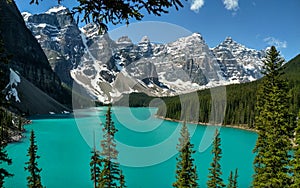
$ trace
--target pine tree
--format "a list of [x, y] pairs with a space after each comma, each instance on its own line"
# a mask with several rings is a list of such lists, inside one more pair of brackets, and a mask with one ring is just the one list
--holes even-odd
[[102, 165], [100, 157], [98, 151], [96, 151], [95, 148], [92, 152], [91, 163], [90, 161], [91, 173], [91, 180], [92, 180], [94, 184], [94, 188], [98, 187], [98, 184], [101, 171], [101, 165]]
[[[8, 61], [8, 59], [5, 53], [5, 50], [3, 41], [1, 35], [0, 36], [0, 87], [1, 91], [2, 91], [5, 87], [4, 78], [4, 70], [3, 70]], [[3, 93], [1, 92], [0, 91], [1, 101], [2, 102], [3, 97]], [[0, 103], [1, 104], [3, 103], [1, 103]]]
[[33, 130], [31, 131], [30, 140], [30, 145], [29, 147], [27, 156], [29, 157], [29, 161], [24, 164], [28, 165], [24, 168], [31, 174], [27, 177], [27, 186], [30, 188], [43, 188], [41, 181], [41, 179], [40, 172], [43, 170], [38, 167], [37, 159], [41, 158], [37, 154], [38, 147], [35, 140], [35, 134]]
[[125, 175], [124, 177], [123, 173], [121, 169], [120, 176], [120, 188], [124, 188], [127, 187], [126, 184], [125, 179]]
[[295, 140], [294, 153], [294, 157], [292, 161], [292, 166], [293, 170], [292, 174], [293, 174], [292, 180], [293, 178], [293, 182], [291, 186], [293, 188], [299, 188], [300, 186], [300, 122], [299, 117], [300, 119], [300, 114], [299, 112], [298, 119], [298, 125], [295, 132]]
[[23, 122], [21, 117], [18, 117], [18, 130], [21, 131], [23, 130]]
[[221, 143], [220, 134], [218, 130], [216, 130], [215, 134], [215, 138], [213, 144], [213, 148], [211, 153], [213, 154], [213, 161], [211, 164], [211, 168], [209, 168], [209, 172], [207, 184], [207, 187], [212, 188], [218, 188], [225, 187], [225, 183], [224, 185], [223, 180], [221, 177], [222, 173], [221, 168], [221, 166], [219, 162], [221, 158], [222, 150], [220, 146], [221, 146]]
[[227, 188], [233, 188], [233, 175], [232, 171], [230, 171], [230, 175], [229, 175]]
[[[5, 149], [6, 145], [3, 141], [2, 139], [0, 142], [0, 165], [4, 163], [7, 163], [9, 166], [12, 162], [13, 161], [9, 158], [7, 153]], [[0, 187], [2, 188], [4, 184], [4, 179], [8, 177], [10, 177], [13, 175], [11, 174], [6, 170], [4, 168], [0, 168]]]
[[238, 188], [238, 184], [237, 180], [238, 176], [238, 169], [236, 169], [235, 172], [233, 179], [233, 187], [231, 188]]
[[4, 80], [4, 72], [3, 68], [8, 61], [8, 59], [4, 52], [5, 52], [4, 46], [1, 36], [0, 39], [0, 167], [1, 165], [0, 172], [0, 186], [1, 188], [4, 186], [4, 182], [5, 178], [10, 177], [13, 175], [6, 170], [7, 169], [2, 168], [1, 164], [5, 163], [11, 166], [12, 162], [12, 161], [9, 157], [5, 149], [7, 145], [8, 132], [7, 131], [8, 123], [9, 125], [7, 118], [6, 120], [7, 112], [1, 107], [4, 103], [4, 96], [2, 92], [1, 92], [4, 88], [5, 87]]
[[90, 168], [91, 174], [91, 180], [92, 180], [94, 184], [94, 188], [97, 188], [98, 186], [99, 178], [100, 178], [102, 162], [103, 162], [101, 157], [100, 159], [99, 151], [96, 150], [95, 141], [95, 132], [94, 135], [94, 147], [92, 153], [91, 151], [92, 155], [90, 164], [91, 170]]
[[237, 183], [238, 173], [238, 168], [237, 170], [236, 168], [235, 173], [234, 175], [232, 171], [230, 171], [230, 175], [229, 175], [227, 188], [236, 188], [238, 187]]
[[254, 151], [255, 154], [254, 167], [255, 172], [253, 182], [253, 187], [286, 187], [290, 185], [289, 164], [290, 157], [289, 152], [291, 149], [291, 143], [290, 138], [292, 138], [292, 134], [294, 127], [291, 114], [289, 112], [289, 107], [288, 86], [287, 81], [281, 78], [282, 74], [284, 60], [273, 45], [267, 52], [266, 59], [263, 61], [264, 65], [264, 71], [262, 72], [265, 76], [262, 83], [259, 87], [256, 108], [255, 126], [258, 131], [258, 137]]
[[197, 182], [198, 178], [197, 174], [196, 167], [194, 164], [194, 160], [192, 156], [195, 152], [193, 149], [194, 144], [191, 144], [190, 139], [190, 135], [187, 128], [186, 123], [184, 123], [181, 130], [181, 136], [179, 139], [179, 143], [177, 148], [179, 152], [179, 156], [177, 157], [176, 174], [176, 182], [173, 183], [173, 187], [182, 188], [189, 188], [189, 187], [193, 188], [198, 187], [198, 183]]
[[104, 157], [101, 160], [102, 165], [101, 163], [102, 168], [98, 180], [98, 187], [101, 188], [121, 187], [125, 187], [125, 179], [120, 169], [120, 167], [117, 161], [118, 152], [116, 149], [116, 143], [114, 137], [117, 130], [112, 119], [111, 107], [109, 105], [106, 115], [106, 122], [103, 129], [104, 134], [103, 137], [104, 138], [101, 142], [102, 151], [100, 156]]

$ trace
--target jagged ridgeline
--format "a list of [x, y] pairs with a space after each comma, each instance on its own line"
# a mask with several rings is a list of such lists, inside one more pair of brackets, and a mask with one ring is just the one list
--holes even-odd
[[[240, 84], [230, 85], [226, 86], [227, 101], [225, 117], [223, 123], [227, 125], [241, 125], [246, 126], [252, 128], [254, 120], [255, 110], [256, 96], [259, 84], [262, 80], [258, 80], [253, 82]], [[290, 111], [297, 114], [300, 106], [300, 79], [299, 75], [300, 69], [300, 55], [299, 55], [284, 65], [285, 69], [284, 72], [285, 72], [284, 76], [289, 82], [289, 93], [292, 97], [290, 103]], [[203, 122], [205, 123], [209, 122], [210, 115], [211, 111], [211, 93], [209, 89], [206, 90], [198, 91], [200, 109], [199, 116], [199, 122]], [[167, 106], [166, 118], [180, 119], [182, 115], [181, 113], [182, 107], [180, 99], [177, 95], [173, 97], [168, 97], [162, 98]], [[160, 107], [157, 112], [158, 116], [165, 114], [164, 108]]]
[[[100, 35], [97, 27], [92, 24], [88, 24], [81, 28], [68, 16], [70, 12], [67, 7], [60, 6], [50, 8], [47, 12], [37, 14], [33, 14], [26, 12], [22, 13], [23, 17], [28, 28], [39, 43], [44, 51], [53, 70], [66, 85], [72, 86], [72, 84], [77, 83], [91, 96], [100, 103], [115, 102], [128, 93], [145, 93], [148, 95], [157, 97], [178, 95], [183, 93], [195, 91], [203, 88], [231, 83], [240, 83], [252, 81], [261, 78], [261, 59], [265, 54], [264, 50], [259, 50], [251, 49], [234, 41], [232, 38], [228, 37], [221, 43], [214, 48], [210, 48], [200, 33], [191, 33], [164, 43], [153, 38], [142, 36], [140, 41], [132, 41], [129, 36], [118, 36], [121, 38], [111, 38], [110, 35]], [[144, 96], [138, 94], [134, 94], [140, 100], [131, 100], [129, 106], [135, 106], [139, 104]], [[124, 104], [125, 100], [118, 102]]]

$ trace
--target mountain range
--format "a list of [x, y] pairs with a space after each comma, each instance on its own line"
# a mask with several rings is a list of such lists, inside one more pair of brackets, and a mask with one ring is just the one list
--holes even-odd
[[122, 36], [115, 41], [110, 38], [108, 34], [99, 34], [97, 27], [91, 23], [80, 29], [74, 20], [69, 15], [69, 10], [61, 6], [53, 8], [42, 14], [31, 15], [30, 13], [22, 13], [26, 25], [40, 45], [47, 57], [52, 69], [58, 76], [62, 82], [69, 86], [76, 84], [82, 88], [95, 100], [103, 102], [109, 102], [118, 100], [124, 93], [143, 92], [151, 96], [171, 96], [220, 85], [226, 85], [234, 83], [241, 83], [253, 81], [263, 77], [260, 73], [262, 66], [261, 61], [265, 54], [265, 50], [257, 50], [248, 48], [234, 41], [231, 37], [227, 37], [223, 42], [213, 48], [209, 48], [201, 34], [197, 33], [193, 33], [192, 35], [180, 38], [172, 42], [164, 44], [153, 43], [146, 35], [136, 44], [132, 42], [130, 38], [126, 36]]

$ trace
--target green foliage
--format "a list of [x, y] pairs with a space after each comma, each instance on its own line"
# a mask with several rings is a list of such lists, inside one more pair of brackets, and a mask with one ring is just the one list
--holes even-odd
[[101, 161], [100, 156], [98, 152], [97, 150], [96, 152], [95, 148], [92, 152], [91, 163], [90, 161], [91, 173], [91, 179], [94, 183], [94, 188], [96, 188], [99, 181], [100, 173], [101, 175], [102, 159]]
[[237, 170], [236, 168], [235, 173], [233, 180], [233, 188], [237, 188], [238, 186], [238, 180], [237, 182], [238, 174], [238, 168]]
[[[6, 142], [5, 144], [1, 138], [0, 145], [0, 167], [1, 165], [1, 164], [6, 163], [9, 165], [13, 164], [12, 163], [12, 160], [9, 158], [7, 153], [5, 149], [6, 145]], [[10, 177], [13, 175], [8, 172], [8, 171], [1, 167], [0, 170], [0, 187], [2, 188], [4, 185], [4, 179], [8, 177]]]
[[[250, 83], [238, 84], [226, 86], [226, 106], [225, 115], [224, 119], [223, 124], [228, 125], [240, 125], [245, 126], [252, 127], [254, 120], [254, 116], [255, 112], [254, 109], [256, 98], [257, 82], [252, 82]], [[211, 91], [209, 89], [198, 91], [200, 109], [199, 107], [199, 122], [204, 123], [208, 123], [211, 118], [211, 103], [212, 105], [211, 96]], [[179, 120], [181, 118], [182, 102], [178, 96], [168, 97], [162, 98], [167, 106], [166, 118], [177, 119]], [[160, 105], [157, 113], [160, 117], [165, 113], [162, 107]], [[198, 103], [190, 103], [192, 106]]]
[[[250, 128], [254, 128], [255, 112], [256, 114], [255, 107], [258, 91], [258, 86], [262, 84], [266, 78], [264, 78], [253, 82], [240, 84], [230, 85], [226, 86], [226, 102], [227, 100], [225, 116], [223, 124], [228, 125], [239, 125], [244, 126]], [[300, 103], [300, 79], [299, 75], [300, 69], [300, 55], [299, 55], [284, 65], [282, 79], [289, 79], [288, 88], [288, 94], [292, 97], [289, 100], [289, 111], [295, 114], [299, 111]], [[211, 115], [211, 96], [210, 89], [198, 91], [200, 108], [199, 117], [199, 122], [208, 123]], [[166, 97], [162, 98], [167, 106], [166, 118], [177, 119], [178, 121], [181, 117], [182, 104], [178, 95], [173, 97]], [[161, 105], [158, 110], [157, 115], [162, 116], [165, 112]], [[136, 104], [139, 101], [135, 101]]]
[[295, 139], [294, 154], [292, 162], [292, 174], [293, 174], [292, 178], [293, 182], [291, 186], [292, 188], [296, 188], [300, 187], [300, 123], [299, 116], [300, 118], [300, 114], [299, 112], [298, 119], [298, 124], [295, 133]]
[[194, 159], [192, 158], [192, 154], [196, 153], [193, 149], [194, 144], [193, 146], [190, 141], [190, 137], [186, 124], [184, 123], [181, 130], [181, 136], [179, 139], [179, 143], [177, 148], [179, 152], [179, 156], [177, 157], [176, 174], [176, 182], [173, 183], [173, 187], [182, 188], [189, 188], [189, 187], [193, 188], [198, 187], [198, 183], [197, 182], [198, 178], [197, 174], [196, 167], [194, 164]]
[[13, 127], [12, 118], [12, 114], [8, 112], [8, 111], [3, 108], [0, 107], [0, 134], [1, 142], [6, 143], [10, 140], [9, 132]]
[[114, 103], [114, 105], [122, 106], [137, 107], [149, 107], [150, 102], [155, 98], [147, 95], [148, 94], [142, 93], [131, 93], [129, 94], [124, 94], [122, 98]]
[[230, 171], [230, 175], [229, 175], [227, 188], [237, 188], [238, 186], [237, 180], [238, 176], [238, 169], [236, 169], [234, 175], [232, 171]]
[[233, 188], [233, 175], [232, 171], [230, 171], [230, 175], [229, 175], [227, 188]]
[[[92, 178], [98, 181], [94, 184], [99, 188], [124, 187], [126, 187], [125, 184], [125, 179], [123, 174], [117, 161], [118, 152], [116, 149], [116, 144], [114, 138], [114, 136], [117, 131], [112, 120], [111, 114], [111, 108], [109, 105], [106, 115], [106, 122], [103, 129], [104, 135], [103, 134], [103, 139], [101, 142], [102, 151], [101, 154], [101, 158], [95, 151], [93, 156], [96, 158], [92, 160], [92, 165], [95, 169], [96, 166], [96, 170], [92, 170]], [[93, 174], [99, 176], [97, 177], [93, 177]]]
[[255, 128], [259, 131], [256, 145], [253, 151], [256, 153], [254, 164], [254, 169], [255, 171], [253, 183], [253, 187], [287, 187], [290, 185], [291, 181], [289, 173], [289, 163], [290, 157], [289, 152], [291, 149], [291, 141], [293, 129], [295, 128], [292, 114], [289, 111], [289, 106], [288, 85], [286, 80], [282, 79], [283, 69], [282, 65], [284, 61], [274, 46], [273, 45], [267, 53], [267, 56], [264, 62], [264, 70], [265, 78], [259, 87], [256, 107]]
[[[175, 7], [177, 11], [180, 7], [184, 7], [180, 0], [155, 0], [157, 1], [149, 0], [128, 0], [124, 1], [118, 0], [100, 0], [96, 1], [82, 0], [77, 0], [79, 5], [75, 7], [71, 10], [71, 16], [77, 16], [77, 22], [82, 14], [83, 18], [79, 21], [89, 23], [92, 22], [99, 26], [102, 31], [107, 31], [108, 29], [107, 24], [110, 23], [115, 25], [123, 23], [129, 24], [130, 19], [140, 20], [145, 16], [141, 13], [145, 11], [149, 14], [152, 14], [156, 16], [160, 16], [165, 13], [168, 13], [168, 8]], [[39, 0], [31, 0], [29, 4], [39, 4]], [[59, 4], [62, 0], [57, 0]]]
[[80, 21], [85, 21], [86, 23], [93, 22], [97, 24], [102, 30], [106, 31], [108, 30], [107, 25], [109, 23], [116, 25], [124, 22], [128, 25], [130, 19], [140, 20], [145, 16], [141, 13], [144, 9], [149, 13], [160, 17], [162, 13], [168, 13], [167, 9], [173, 6], [177, 8], [183, 6], [180, 0], [162, 0], [154, 1], [132, 0], [121, 1], [119, 0], [112, 0], [108, 1], [104, 0], [97, 1], [97, 3], [92, 2], [87, 0], [77, 0], [80, 5], [72, 9], [72, 15], [83, 15], [83, 19]]
[[0, 38], [0, 167], [1, 165], [0, 172], [0, 187], [4, 187], [5, 178], [10, 177], [13, 175], [6, 170], [6, 169], [2, 168], [1, 164], [6, 163], [9, 165], [13, 164], [12, 163], [12, 161], [9, 157], [5, 149], [7, 145], [8, 140], [10, 139], [9, 136], [9, 131], [12, 126], [12, 118], [11, 114], [6, 111], [2, 106], [6, 104], [5, 103], [3, 92], [2, 92], [5, 87], [5, 81], [6, 83], [5, 74], [6, 66], [9, 60], [8, 56], [5, 53], [4, 45], [1, 36]]
[[38, 147], [36, 143], [35, 138], [36, 138], [33, 130], [31, 131], [30, 140], [30, 145], [29, 147], [27, 156], [29, 157], [29, 161], [25, 163], [26, 165], [25, 170], [27, 170], [30, 174], [27, 178], [27, 186], [30, 188], [43, 188], [41, 181], [41, 179], [40, 172], [43, 170], [38, 167], [37, 159], [41, 158], [37, 154]]
[[283, 70], [285, 74], [284, 74], [281, 76], [289, 81], [289, 86], [290, 90], [289, 91], [289, 95], [291, 96], [290, 101], [290, 110], [293, 114], [297, 114], [299, 110], [300, 104], [300, 78], [299, 74], [300, 70], [300, 55], [298, 55], [287, 63], [287, 64], [284, 65], [284, 70]]
[[0, 37], [0, 92], [0, 106], [6, 105], [5, 104], [5, 102], [3, 92], [2, 92], [5, 88], [6, 84], [5, 84], [7, 81], [5, 72], [7, 72], [7, 65], [9, 61], [9, 57], [6, 55], [3, 41], [1, 35]]
[[125, 177], [123, 173], [121, 169], [120, 174], [120, 188], [124, 188], [128, 186], [126, 186]]
[[207, 186], [209, 188], [218, 188], [225, 187], [225, 185], [221, 176], [222, 175], [221, 166], [219, 162], [221, 158], [222, 151], [221, 146], [221, 141], [220, 134], [218, 130], [216, 130], [215, 134], [215, 138], [213, 144], [213, 148], [211, 152], [213, 155], [213, 160], [209, 169], [209, 173], [208, 177]]

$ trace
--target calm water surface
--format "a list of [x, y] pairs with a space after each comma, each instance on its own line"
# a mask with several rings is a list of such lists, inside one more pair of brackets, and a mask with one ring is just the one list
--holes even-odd
[[[34, 123], [26, 126], [26, 138], [19, 143], [10, 144], [7, 148], [9, 155], [14, 163], [6, 168], [15, 175], [11, 178], [7, 178], [5, 186], [8, 188], [26, 188], [26, 177], [28, 173], [24, 171], [24, 163], [29, 159], [26, 155], [29, 144], [29, 132], [32, 128], [36, 134], [36, 139], [39, 147], [38, 153], [41, 157], [38, 161], [40, 167], [43, 169], [41, 173], [42, 179], [42, 183], [48, 188], [63, 188], [67, 187], [82, 188], [92, 188], [93, 185], [90, 179], [90, 169], [89, 164], [94, 141], [97, 148], [100, 150], [100, 141], [102, 137], [101, 124], [105, 122], [105, 117], [106, 107], [100, 107], [86, 110], [76, 111], [75, 115], [65, 116], [58, 115], [54, 116], [48, 116], [32, 117]], [[119, 107], [113, 109], [113, 119], [119, 131], [116, 135], [117, 145], [121, 167], [125, 175], [127, 186], [130, 188], [167, 188], [171, 186], [175, 179], [176, 153], [176, 146], [180, 128], [176, 122], [164, 121], [154, 117], [156, 109], [150, 108], [127, 108]], [[252, 153], [257, 137], [256, 133], [230, 128], [221, 128], [222, 149], [223, 153], [221, 162], [223, 174], [223, 178], [227, 184], [228, 176], [231, 170], [238, 168], [239, 172], [238, 182], [240, 187], [249, 187], [251, 184], [253, 171], [252, 164], [254, 156]], [[199, 183], [201, 187], [206, 187], [207, 176], [212, 157], [210, 153], [212, 149], [210, 145], [215, 127], [188, 125], [190, 131], [192, 136], [192, 141], [197, 151], [194, 156], [198, 171]]]

